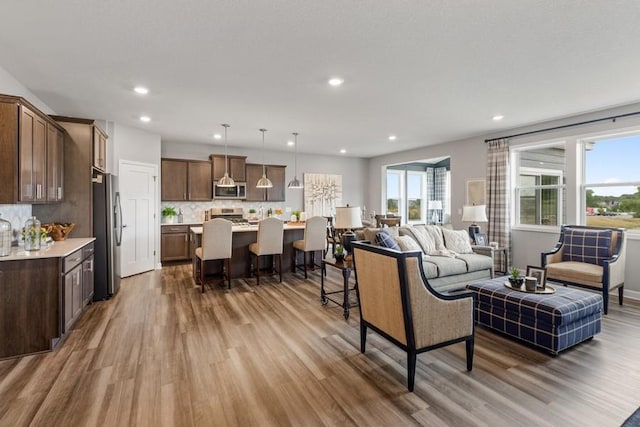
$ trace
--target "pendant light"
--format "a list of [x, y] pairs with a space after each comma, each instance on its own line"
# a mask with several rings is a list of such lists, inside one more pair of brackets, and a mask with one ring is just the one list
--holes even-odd
[[263, 168], [263, 172], [262, 176], [258, 181], [256, 185], [256, 188], [272, 188], [273, 186], [272, 182], [266, 177], [266, 169], [264, 159], [265, 144], [264, 139], [264, 132], [268, 131], [265, 129], [259, 129], [262, 134], [262, 144]]
[[222, 187], [233, 187], [236, 185], [233, 179], [229, 176], [228, 171], [228, 167], [227, 144], [227, 130], [230, 125], [226, 124], [221, 124], [224, 128], [225, 150], [225, 172], [223, 177], [218, 181], [217, 186]]
[[297, 138], [298, 134], [299, 133], [295, 132], [293, 133], [294, 137], [294, 144], [295, 149], [294, 153], [294, 163], [295, 167], [294, 172], [294, 179], [289, 182], [288, 184], [288, 188], [298, 189], [302, 189], [303, 187], [297, 177]]

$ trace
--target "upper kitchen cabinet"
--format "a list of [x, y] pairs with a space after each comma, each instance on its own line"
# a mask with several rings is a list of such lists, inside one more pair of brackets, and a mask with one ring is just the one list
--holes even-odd
[[[92, 180], [95, 171], [101, 169], [96, 167], [96, 131], [106, 139], [104, 132], [99, 127], [96, 120], [61, 116], [50, 116], [55, 120], [56, 126], [61, 127], [63, 144], [64, 167], [60, 166], [61, 174], [58, 178], [59, 184], [48, 185], [47, 198], [65, 197], [60, 203], [48, 205], [34, 205], [33, 213], [44, 221], [51, 222], [75, 223], [73, 237], [90, 237], [94, 235], [93, 228], [93, 195]], [[59, 139], [60, 135], [48, 131], [47, 136], [48, 142]], [[48, 161], [55, 157], [54, 148], [48, 146]], [[101, 158], [104, 166], [106, 156], [102, 154]], [[100, 144], [98, 137], [98, 149]]]
[[226, 169], [230, 176], [234, 181], [241, 182], [246, 182], [246, 176], [245, 166], [246, 162], [246, 156], [227, 156], [226, 162], [224, 155], [213, 154], [209, 156], [212, 166], [212, 175], [213, 181], [219, 181], [224, 175]]
[[181, 159], [161, 159], [161, 199], [164, 201], [208, 201], [212, 200], [212, 169], [210, 161], [183, 160]]
[[[0, 180], [3, 184], [0, 188], [0, 204], [58, 202], [63, 195], [62, 180], [56, 180], [62, 169], [63, 157], [57, 144], [61, 139], [57, 136], [51, 140], [51, 147], [48, 146], [50, 132], [62, 134], [62, 130], [58, 125], [23, 98], [5, 95], [0, 95], [0, 161], [3, 166], [0, 170]], [[61, 197], [49, 198], [49, 186], [55, 186], [56, 192]], [[56, 155], [49, 156], [50, 151], [55, 151]]]
[[285, 201], [285, 191], [286, 187], [285, 178], [285, 174], [286, 166], [272, 165], [265, 165], [266, 176], [271, 180], [273, 187], [268, 189], [256, 188], [257, 181], [262, 177], [263, 167], [261, 164], [246, 164], [246, 176], [247, 180], [246, 197], [246, 201]]
[[107, 135], [98, 127], [94, 125], [93, 132], [93, 167], [103, 172], [107, 171], [106, 170], [106, 153]]
[[47, 192], [46, 197], [48, 202], [57, 202], [63, 200], [64, 194], [63, 190], [64, 174], [64, 133], [55, 126], [48, 123], [47, 126], [47, 180]]

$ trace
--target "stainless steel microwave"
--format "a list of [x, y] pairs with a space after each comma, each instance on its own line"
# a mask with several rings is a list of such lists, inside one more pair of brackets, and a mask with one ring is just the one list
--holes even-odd
[[213, 199], [246, 199], [246, 183], [242, 183], [236, 182], [234, 186], [230, 187], [224, 187], [218, 186], [214, 181], [213, 188]]

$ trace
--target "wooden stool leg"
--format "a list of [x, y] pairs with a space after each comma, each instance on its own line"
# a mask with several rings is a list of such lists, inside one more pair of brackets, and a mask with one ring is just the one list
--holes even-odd
[[231, 289], [231, 278], [230, 263], [230, 259], [228, 258], [224, 261], [226, 261], [226, 273], [228, 285], [228, 289]]
[[201, 289], [201, 293], [205, 293], [205, 276], [204, 272], [205, 268], [205, 262], [203, 259], [199, 258], [198, 257], [198, 261], [200, 266], [200, 279]]
[[278, 254], [279, 266], [278, 273], [279, 271], [279, 281], [281, 284], [282, 280], [282, 254]]

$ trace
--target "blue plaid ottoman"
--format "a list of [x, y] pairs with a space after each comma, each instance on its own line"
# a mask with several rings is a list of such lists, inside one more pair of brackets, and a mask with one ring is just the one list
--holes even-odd
[[467, 288], [477, 293], [476, 306], [476, 319], [478, 323], [549, 351], [554, 355], [563, 350], [590, 338], [601, 331], [602, 295], [557, 285], [555, 294], [533, 294], [512, 290], [504, 286], [507, 277], [500, 277], [476, 282], [469, 284]]

